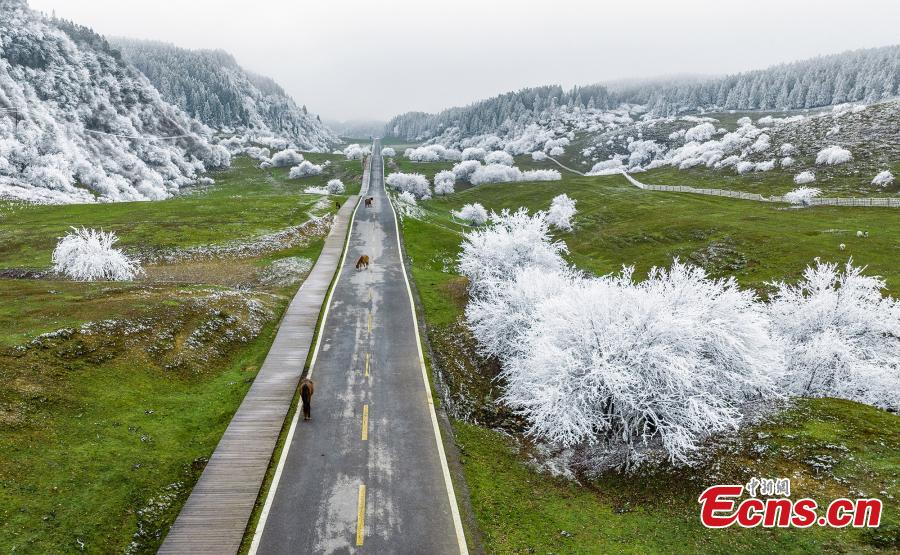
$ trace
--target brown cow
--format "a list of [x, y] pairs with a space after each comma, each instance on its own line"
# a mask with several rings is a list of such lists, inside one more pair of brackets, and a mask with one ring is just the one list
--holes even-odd
[[314, 384], [310, 379], [306, 378], [300, 382], [300, 393], [302, 404], [302, 409], [304, 420], [311, 420], [311, 401], [314, 391]]
[[336, 208], [339, 209], [341, 208], [341, 206], [340, 202], [336, 201], [335, 202]]
[[372, 207], [374, 197], [369, 197], [365, 199], [365, 207], [368, 208]]
[[366, 269], [368, 269], [369, 263], [369, 257], [366, 255], [362, 255], [358, 260], [356, 264], [356, 269], [359, 270], [364, 267]]

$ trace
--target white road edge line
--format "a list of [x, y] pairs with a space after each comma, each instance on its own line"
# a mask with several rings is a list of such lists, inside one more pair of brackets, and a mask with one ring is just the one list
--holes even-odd
[[[401, 267], [409, 298], [421, 371], [426, 392], [434, 434], [439, 455], [446, 489], [449, 500], [460, 553], [462, 555], [468, 555], [467, 545], [450, 473], [442, 441], [441, 434], [432, 398], [432, 391], [424, 359], [413, 295], [403, 260], [403, 252], [399, 229], [400, 223], [389, 194], [385, 193], [394, 216], [398, 252], [401, 259]], [[384, 179], [384, 164], [382, 155], [382, 167]]]
[[[251, 545], [248, 551], [249, 555], [256, 555], [270, 510], [276, 493], [287, 457], [299, 419], [299, 407], [294, 414], [279, 461], [254, 533]], [[370, 168], [365, 174], [365, 191], [361, 190], [360, 195], [351, 217], [348, 227], [341, 259], [337, 268], [337, 276], [327, 298], [324, 312], [317, 336], [307, 377], [312, 376], [331, 304], [331, 301], [339, 279], [342, 272], [350, 244], [350, 239], [356, 214], [363, 197], [368, 191], [370, 178], [371, 162]]]

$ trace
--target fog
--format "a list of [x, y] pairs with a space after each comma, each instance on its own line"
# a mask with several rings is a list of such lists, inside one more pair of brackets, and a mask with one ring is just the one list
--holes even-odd
[[851, 49], [899, 43], [900, 2], [861, 0], [853, 3], [824, 0], [729, 2], [699, 0], [609, 3], [565, 0], [543, 3], [466, 0], [440, 3], [405, 0], [393, 2], [314, 2], [207, 0], [128, 0], [29, 0], [32, 7], [91, 27], [102, 34], [160, 40], [188, 48], [222, 48], [232, 53], [243, 67], [276, 79], [298, 102], [329, 119], [384, 119], [409, 110], [435, 111], [522, 87], [545, 84], [573, 85], [661, 75], [730, 73]]

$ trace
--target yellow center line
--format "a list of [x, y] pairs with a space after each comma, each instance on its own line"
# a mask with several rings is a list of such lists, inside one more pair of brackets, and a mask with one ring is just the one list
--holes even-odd
[[368, 332], [372, 333], [371, 332], [372, 328], [372, 316], [371, 311], [368, 316]]
[[368, 404], [365, 404], [363, 408], [362, 424], [361, 441], [367, 441], [368, 435], [368, 430], [369, 410]]
[[369, 377], [369, 353], [366, 353], [365, 372], [365, 376], [368, 377]]
[[360, 483], [358, 497], [358, 520], [356, 534], [356, 546], [362, 546], [364, 541], [364, 530], [365, 508], [365, 500], [366, 486]]

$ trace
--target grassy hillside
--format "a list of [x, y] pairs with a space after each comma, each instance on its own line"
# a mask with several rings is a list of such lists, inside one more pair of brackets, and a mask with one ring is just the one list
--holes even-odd
[[[339, 176], [353, 193], [359, 188], [360, 164], [332, 156], [308, 155], [312, 161], [334, 160], [327, 175], [288, 181], [286, 169], [260, 170], [247, 158], [237, 159], [231, 169], [214, 175], [217, 184], [164, 202], [59, 206], [6, 206], [0, 213], [0, 268], [8, 278], [0, 279], [0, 481], [0, 552], [153, 552], [179, 510], [265, 358], [281, 314], [320, 251], [329, 225], [302, 226], [284, 243], [275, 245], [257, 238], [333, 213], [335, 199], [303, 194], [302, 189]], [[131, 283], [76, 283], [52, 277], [34, 278], [22, 269], [46, 270], [56, 239], [72, 224], [117, 231], [123, 247], [133, 254], [180, 254], [166, 261], [145, 265], [146, 275]], [[260, 247], [235, 256], [216, 256], [217, 247], [244, 243]], [[286, 259], [298, 264], [280, 272], [274, 262]]]
[[[900, 463], [898, 416], [854, 403], [830, 400], [806, 400], [771, 421], [744, 431], [740, 442], [722, 448], [722, 454], [707, 466], [694, 471], [662, 470], [629, 478], [610, 473], [594, 480], [581, 477], [581, 486], [537, 472], [532, 465], [536, 450], [516, 437], [517, 419], [497, 403], [496, 365], [474, 354], [474, 342], [460, 319], [466, 302], [465, 281], [453, 270], [465, 227], [450, 216], [450, 210], [478, 201], [491, 211], [524, 206], [534, 210], [548, 208], [552, 197], [563, 192], [578, 200], [574, 231], [556, 235], [568, 244], [572, 263], [598, 274], [616, 271], [624, 264], [636, 266], [638, 277], [654, 265], [668, 265], [675, 256], [703, 266], [714, 276], [734, 276], [742, 285], [766, 294], [768, 280], [795, 280], [814, 257], [841, 262], [849, 256], [885, 277], [891, 288], [900, 288], [900, 268], [894, 263], [900, 244], [900, 220], [891, 209], [802, 209], [705, 196], [649, 192], [636, 189], [619, 176], [586, 178], [566, 176], [562, 182], [489, 185], [465, 189], [448, 197], [420, 203], [424, 216], [402, 221], [405, 245], [426, 318], [426, 331], [435, 366], [448, 392], [446, 407], [453, 418], [476, 519], [489, 553], [698, 552], [787, 550], [792, 552], [861, 551], [898, 546], [897, 479]], [[704, 487], [717, 483], [737, 483], [752, 477], [791, 476], [798, 491], [821, 500], [862, 492], [882, 496], [891, 515], [878, 531], [839, 530], [707, 531], [699, 524], [697, 497]], [[446, 164], [410, 164], [407, 160], [399, 165], [432, 175]], [[856, 229], [870, 229], [869, 239], [856, 239]], [[513, 432], [512, 436], [490, 430], [497, 428]], [[817, 466], [823, 459], [828, 469]]]

